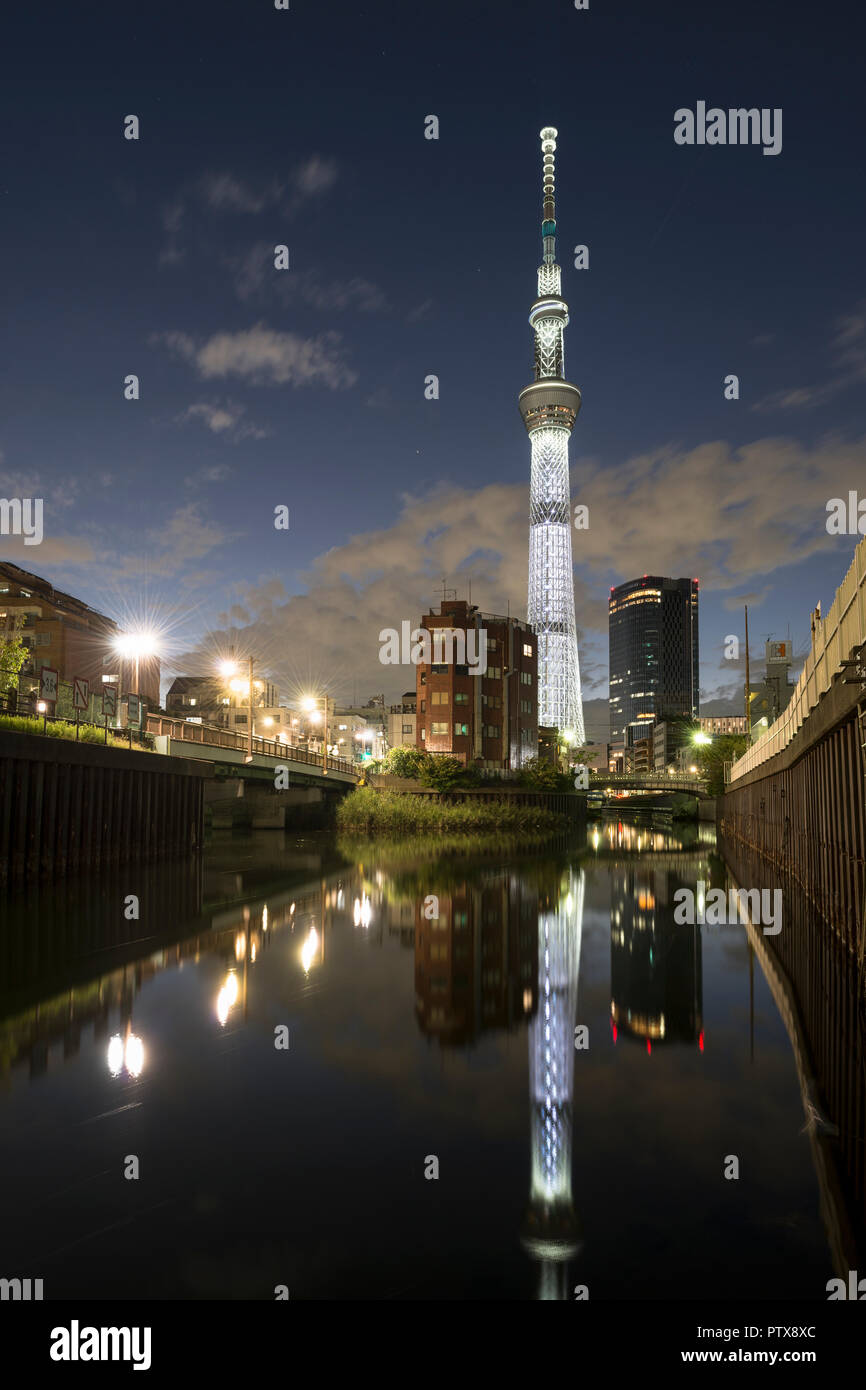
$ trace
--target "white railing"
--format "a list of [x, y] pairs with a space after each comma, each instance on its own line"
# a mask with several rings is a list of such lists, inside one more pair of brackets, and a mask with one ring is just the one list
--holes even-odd
[[852, 651], [866, 641], [866, 537], [856, 547], [851, 565], [837, 592], [828, 614], [816, 624], [810, 652], [787, 708], [768, 730], [731, 768], [730, 780], [734, 782], [786, 748], [811, 712], [830, 688], [842, 662], [848, 659]]

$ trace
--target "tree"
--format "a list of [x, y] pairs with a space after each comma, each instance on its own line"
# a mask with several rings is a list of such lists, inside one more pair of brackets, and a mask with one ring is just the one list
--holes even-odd
[[526, 761], [521, 768], [520, 781], [525, 785], [538, 790], [559, 790], [561, 783], [561, 775], [556, 767], [546, 759], [534, 758]]
[[723, 735], [714, 737], [710, 743], [695, 745], [694, 754], [697, 764], [707, 775], [707, 789], [709, 794], [715, 797], [723, 794], [725, 785], [724, 778], [724, 766], [726, 762], [733, 762], [744, 754], [751, 745], [751, 737], [744, 735]]
[[29, 658], [29, 649], [20, 636], [24, 618], [18, 615], [0, 631], [0, 694], [6, 695], [8, 691], [17, 688], [20, 671]]
[[572, 752], [571, 760], [574, 765], [588, 765], [597, 759], [598, 753], [592, 749], [590, 745], [585, 745]]
[[453, 757], [425, 755], [427, 760], [423, 776], [427, 784], [439, 791], [446, 791], [452, 787], [464, 778], [465, 768], [459, 760]]
[[398, 746], [390, 749], [382, 763], [382, 771], [387, 774], [415, 780], [419, 780], [426, 772], [427, 755], [424, 751], [413, 746]]

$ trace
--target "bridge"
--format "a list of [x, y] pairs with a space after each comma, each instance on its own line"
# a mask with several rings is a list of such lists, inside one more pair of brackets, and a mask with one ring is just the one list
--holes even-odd
[[706, 773], [652, 771], [629, 773], [614, 773], [590, 770], [589, 790], [610, 792], [623, 791], [650, 792], [687, 792], [698, 795], [706, 795]]
[[[154, 736], [156, 751], [178, 762], [209, 767], [210, 778], [204, 787], [204, 806], [211, 829], [288, 829], [293, 825], [309, 827], [324, 824], [335, 800], [357, 785], [360, 776], [351, 762], [329, 757], [325, 766], [323, 756], [280, 740], [253, 736], [251, 757], [249, 736], [222, 728], [149, 714], [146, 731]], [[276, 778], [277, 769], [286, 771], [285, 785]]]
[[156, 751], [174, 757], [202, 760], [212, 763], [216, 777], [241, 777], [246, 781], [273, 783], [275, 770], [279, 767], [288, 768], [290, 787], [312, 786], [330, 788], [337, 784], [348, 788], [357, 785], [359, 776], [354, 764], [346, 760], [329, 757], [323, 768], [323, 755], [281, 741], [254, 736], [252, 740], [252, 758], [249, 762], [249, 738], [245, 735], [219, 727], [150, 714], [147, 718], [146, 731], [154, 736]]
[[732, 765], [723, 803], [721, 825], [723, 836], [751, 849], [794, 880], [848, 948], [863, 962], [866, 943], [866, 622], [866, 539], [860, 541], [826, 618], [814, 615], [811, 649], [788, 706], [763, 737]]

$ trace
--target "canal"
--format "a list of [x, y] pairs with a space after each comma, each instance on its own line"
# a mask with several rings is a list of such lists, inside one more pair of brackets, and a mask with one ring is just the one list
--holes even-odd
[[826, 1282], [864, 1258], [864, 1053], [857, 981], [842, 952], [786, 885], [783, 930], [773, 937], [746, 923], [677, 925], [676, 890], [778, 885], [721, 851], [712, 826], [599, 818], [579, 841], [352, 842], [328, 836], [214, 835], [201, 862], [165, 868], [135, 867], [6, 898], [0, 932], [0, 1223], [4, 1276], [43, 1278], [46, 1298], [273, 1299], [281, 1287], [294, 1299], [574, 1299], [576, 1288], [594, 1299], [826, 1299]]

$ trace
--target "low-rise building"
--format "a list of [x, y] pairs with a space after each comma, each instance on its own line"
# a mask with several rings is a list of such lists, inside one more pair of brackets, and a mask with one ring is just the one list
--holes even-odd
[[734, 715], [703, 717], [699, 719], [701, 731], [709, 736], [719, 736], [740, 735], [746, 733], [746, 719], [744, 715]]
[[404, 693], [400, 703], [389, 707], [387, 726], [387, 740], [389, 748], [408, 746], [416, 747], [417, 735], [417, 697], [416, 690]]
[[[444, 599], [438, 610], [432, 608], [421, 618], [421, 627], [431, 632], [431, 661], [417, 664], [417, 745], [430, 753], [453, 756], [465, 765], [494, 770], [516, 769], [538, 755], [537, 639], [532, 627], [516, 618], [484, 613], [464, 600]], [[486, 637], [485, 664], [480, 658]]]

